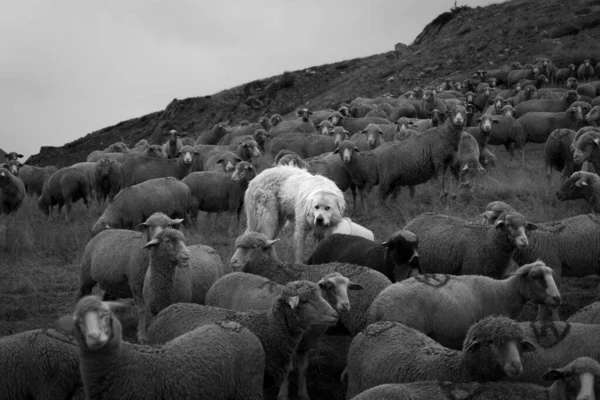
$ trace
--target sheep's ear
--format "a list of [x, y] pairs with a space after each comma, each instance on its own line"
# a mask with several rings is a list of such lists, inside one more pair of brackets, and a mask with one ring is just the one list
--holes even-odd
[[161, 242], [156, 238], [154, 238], [151, 240], [142, 247], [143, 248], [148, 248], [156, 246]]
[[536, 351], [536, 346], [533, 342], [526, 338], [523, 338], [521, 341], [522, 350], [524, 353], [527, 352], [531, 352]]
[[345, 137], [349, 139], [350, 137], [350, 133], [346, 130], [344, 129], [343, 131], [345, 135]]
[[18, 158], [22, 158], [25, 157], [21, 154], [18, 154], [17, 157]]
[[582, 177], [575, 183], [575, 186], [580, 187], [588, 186], [588, 184], [585, 179], [586, 178]]
[[529, 222], [526, 222], [526, 229], [532, 231], [530, 230], [534, 230], [538, 229], [537, 225], [534, 224]]
[[74, 317], [71, 313], [70, 315], [65, 315], [61, 317], [56, 321], [59, 328], [63, 331], [70, 334], [73, 334], [75, 329], [75, 322]]
[[382, 246], [389, 247], [393, 244], [389, 243], [391, 242], [385, 241], [381, 243]]
[[475, 122], [478, 124], [481, 122], [481, 118], [477, 118]]
[[596, 138], [595, 140], [594, 138], [594, 143], [598, 146], [600, 147], [600, 138]]
[[287, 299], [287, 303], [288, 303], [291, 309], [295, 309], [298, 306], [299, 302], [299, 296], [292, 296]]
[[143, 231], [148, 227], [146, 223], [147, 222], [144, 222], [139, 224], [134, 228], [139, 231]]
[[338, 146], [333, 152], [333, 154], [338, 154], [340, 150]]
[[492, 218], [493, 217], [495, 213], [492, 211], [486, 211], [482, 213], [481, 212], [480, 216], [488, 220]]
[[467, 163], [465, 163], [465, 164], [462, 168], [461, 170], [464, 171], [468, 170], [469, 167]]
[[219, 164], [221, 164], [225, 161], [222, 159], [218, 159], [216, 163]]
[[505, 221], [501, 219], [499, 219], [494, 223], [494, 227], [496, 228], [500, 228], [504, 227], [505, 223]]
[[492, 122], [494, 124], [498, 124], [499, 122], [499, 120], [495, 119], [493, 119]]
[[363, 286], [357, 283], [350, 281], [348, 284], [348, 289], [351, 290], [363, 290], [364, 288]]
[[308, 115], [313, 115], [313, 112], [309, 110], [308, 111]]
[[544, 373], [541, 377], [541, 379], [547, 381], [555, 381], [564, 378], [565, 374], [564, 372], [559, 369], [552, 369]]
[[263, 246], [263, 249], [269, 248], [275, 244], [275, 243], [279, 241], [279, 239], [274, 239], [272, 240], [267, 240], [265, 244], [265, 246]]
[[179, 218], [177, 219], [171, 219], [171, 225], [177, 225], [181, 224], [184, 220], [185, 219]]
[[478, 339], [474, 339], [466, 345], [463, 349], [464, 352], [473, 351], [477, 351], [477, 350], [481, 344], [480, 340]]

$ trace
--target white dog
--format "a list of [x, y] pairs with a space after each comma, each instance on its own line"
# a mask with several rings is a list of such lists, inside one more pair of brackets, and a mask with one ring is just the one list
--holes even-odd
[[288, 221], [294, 223], [293, 243], [294, 247], [294, 261], [298, 263], [302, 262], [304, 242], [310, 229], [321, 235], [327, 235], [339, 224], [342, 219], [346, 206], [343, 194], [333, 181], [320, 175], [313, 175], [305, 170], [288, 166], [278, 166], [263, 171], [250, 182], [245, 193], [244, 204], [247, 217], [247, 232], [256, 231], [264, 234], [270, 239], [275, 239]]

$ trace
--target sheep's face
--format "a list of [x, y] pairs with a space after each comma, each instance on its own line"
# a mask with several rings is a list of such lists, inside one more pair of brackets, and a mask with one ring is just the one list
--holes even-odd
[[338, 147], [342, 141], [347, 140], [350, 138], [349, 134], [350, 133], [341, 127], [335, 127], [331, 132], [334, 142], [337, 148]]
[[410, 91], [405, 94], [405, 98], [410, 99], [415, 99], [415, 96], [414, 92]]
[[11, 161], [16, 160], [19, 158], [25, 157], [23, 155], [16, 152], [10, 152], [6, 154], [5, 155], [5, 160], [7, 161]]
[[235, 167], [235, 169], [231, 177], [232, 181], [237, 182], [248, 182], [253, 179], [256, 175], [255, 168], [249, 163], [244, 161], [240, 161]]
[[19, 161], [15, 160], [12, 160], [5, 164], [4, 163], [4, 168], [6, 168], [9, 172], [15, 176], [18, 176], [19, 170], [23, 165]]
[[576, 78], [572, 77], [571, 77], [567, 79], [566, 86], [567, 89], [576, 89], [578, 86], [578, 82]]
[[590, 173], [580, 171], [572, 174], [568, 179], [564, 181], [559, 189], [556, 193], [556, 198], [561, 201], [583, 198], [588, 198], [591, 193], [591, 180], [592, 174]]
[[585, 118], [586, 123], [587, 123], [592, 126], [598, 127], [600, 124], [600, 106], [595, 106], [592, 108], [586, 113]]
[[420, 273], [421, 272], [420, 263], [420, 257], [418, 251], [418, 237], [412, 232], [405, 230], [401, 230], [396, 232], [386, 241], [380, 245], [387, 247], [387, 256], [391, 259], [393, 264], [397, 267], [398, 274], [394, 277], [399, 281], [409, 278], [413, 269]]
[[515, 244], [516, 248], [523, 249], [528, 247], [528, 240], [526, 232], [537, 229], [537, 226], [531, 223], [526, 221], [522, 215], [518, 213], [508, 213], [496, 220], [494, 225], [496, 229], [502, 229], [507, 233], [509, 241]]
[[309, 110], [305, 108], [297, 111], [297, 115], [301, 118], [303, 122], [308, 122], [311, 115], [313, 114], [312, 111]]
[[342, 218], [346, 205], [343, 197], [340, 197], [334, 193], [324, 190], [319, 189], [309, 194], [306, 200], [309, 206], [307, 211], [307, 220], [310, 225], [318, 229], [323, 229], [332, 228], [338, 225]]
[[[249, 241], [247, 233], [239, 237], [236, 241], [236, 249], [230, 260], [230, 266], [233, 271], [252, 273], [256, 272], [254, 268], [265, 258], [271, 258], [274, 254], [274, 248], [273, 246], [279, 239], [268, 240], [264, 235], [253, 232], [251, 236]], [[256, 238], [257, 235], [261, 237]]]
[[343, 106], [339, 108], [338, 111], [341, 115], [345, 117], [349, 117], [350, 116], [350, 112], [348, 107], [347, 106]]
[[499, 115], [501, 112], [502, 108], [506, 105], [506, 101], [503, 99], [500, 98], [496, 99], [494, 103], [495, 110]]
[[342, 161], [346, 164], [350, 163], [354, 157], [354, 153], [358, 153], [359, 151], [357, 147], [356, 147], [354, 143], [348, 140], [343, 140], [340, 144], [333, 152], [335, 154], [339, 154]]
[[216, 163], [221, 165], [223, 169], [224, 172], [230, 172], [234, 171], [237, 164], [242, 161], [242, 159], [232, 153], [226, 153], [223, 157], [217, 160]]
[[513, 118], [514, 116], [514, 111], [515, 111], [513, 107], [509, 105], [505, 105], [502, 109], [502, 115], [506, 117], [509, 117]]
[[454, 107], [453, 108], [450, 113], [450, 120], [454, 126], [458, 127], [462, 127], [465, 123], [467, 118], [467, 112], [465, 108], [462, 106], [458, 105]]
[[178, 266], [187, 266], [190, 256], [189, 251], [184, 242], [185, 237], [182, 232], [171, 228], [165, 228], [144, 245], [142, 248], [149, 249], [156, 254], [162, 259], [166, 259], [171, 265]]
[[529, 292], [525, 295], [536, 304], [544, 304], [552, 308], [558, 307], [561, 303], [561, 296], [554, 279], [554, 271], [550, 268], [544, 265], [534, 266], [527, 274], [526, 277], [527, 284], [525, 290]]
[[573, 90], [568, 90], [564, 95], [564, 99], [565, 103], [570, 104], [578, 100], [579, 96], [577, 92]]
[[242, 158], [248, 159], [260, 157], [260, 151], [256, 142], [257, 141], [251, 140], [246, 140], [240, 144], [242, 154]]
[[423, 101], [426, 102], [434, 102], [435, 98], [433, 92], [430, 90], [425, 90], [423, 96]]
[[321, 134], [324, 135], [328, 135], [331, 131], [333, 127], [333, 124], [330, 122], [326, 120], [324, 121], [322, 121], [318, 126], [318, 128]]
[[362, 134], [365, 134], [367, 137], [367, 142], [369, 146], [370, 149], [374, 149], [380, 142], [381, 137], [382, 133], [381, 129], [376, 125], [372, 124], [370, 124], [366, 129], [362, 131]]
[[161, 146], [157, 145], [151, 145], [142, 153], [146, 156], [150, 157], [163, 158], [168, 158], [167, 154], [164, 151]]
[[562, 398], [567, 398], [581, 400], [595, 399], [595, 393], [598, 393], [599, 385], [597, 384], [600, 374], [598, 362], [588, 357], [579, 357], [564, 367], [550, 370], [540, 377], [547, 381], [556, 381], [550, 388], [550, 393], [561, 393]]
[[494, 123], [498, 124], [498, 120], [495, 120], [489, 115], [486, 114], [479, 118], [475, 121], [479, 124], [481, 131], [488, 134], [491, 133], [492, 127]]
[[344, 117], [338, 112], [334, 112], [329, 115], [327, 119], [333, 126], [337, 126], [340, 125], [341, 122]]
[[473, 103], [475, 97], [473, 92], [469, 91], [470, 92], [467, 92], [465, 96], [467, 104], [468, 103]]
[[588, 59], [587, 58], [584, 62], [585, 67], [589, 67], [590, 65], [590, 60]]
[[321, 290], [321, 296], [339, 312], [348, 312], [350, 309], [350, 302], [348, 296], [348, 290], [362, 290], [363, 286], [351, 281], [346, 277], [337, 272], [326, 275], [318, 283]]
[[435, 109], [431, 111], [430, 116], [431, 121], [433, 126], [435, 127], [438, 126], [441, 121], [441, 114], [439, 110]]
[[524, 92], [525, 94], [525, 99], [529, 99], [528, 100], [533, 98], [537, 92], [537, 90], [535, 87], [535, 86], [530, 85], [526, 87]]
[[336, 324], [338, 319], [338, 315], [331, 305], [324, 300], [320, 293], [319, 287], [313, 283], [309, 285], [304, 281], [296, 281], [287, 284], [281, 296], [284, 301], [286, 301], [292, 310], [296, 311], [300, 321], [300, 325], [305, 329], [311, 326], [320, 325], [332, 326]]

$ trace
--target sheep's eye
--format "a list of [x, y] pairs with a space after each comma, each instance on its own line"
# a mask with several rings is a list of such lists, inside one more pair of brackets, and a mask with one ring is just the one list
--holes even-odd
[[325, 209], [327, 211], [329, 211], [331, 207], [330, 206], [326, 206]]

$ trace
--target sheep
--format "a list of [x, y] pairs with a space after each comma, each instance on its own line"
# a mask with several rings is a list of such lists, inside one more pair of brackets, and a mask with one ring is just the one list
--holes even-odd
[[268, 132], [270, 138], [274, 138], [283, 133], [296, 132], [309, 134], [310, 133], [318, 133], [314, 125], [310, 119], [311, 114], [312, 116], [312, 111], [305, 108], [297, 110], [297, 115], [301, 120], [293, 120], [280, 122], [272, 127]]
[[502, 316], [489, 316], [473, 324], [469, 329], [461, 350], [453, 350], [446, 348], [424, 334], [401, 323], [390, 321], [380, 321], [367, 327], [352, 340], [347, 356], [347, 366], [342, 377], [348, 384], [346, 398], [348, 399], [369, 388], [386, 383], [402, 383], [426, 380], [449, 381], [458, 383], [496, 381], [521, 374], [523, 370], [522, 357], [536, 348], [517, 322]]
[[[538, 228], [528, 234], [529, 247], [516, 250], [513, 255], [513, 259], [518, 265], [522, 265], [533, 262], [539, 259], [555, 271], [557, 281], [561, 276], [580, 277], [599, 273], [597, 261], [600, 257], [600, 250], [597, 245], [600, 240], [600, 216], [593, 214], [583, 214], [561, 220], [535, 224]], [[503, 202], [497, 201], [488, 204], [485, 212], [480, 215], [489, 223], [494, 224], [498, 216], [506, 212], [515, 212], [511, 206]], [[586, 249], [586, 251], [579, 251], [579, 249]]]
[[570, 316], [565, 322], [571, 323], [590, 324], [600, 324], [600, 301], [596, 301], [580, 309]]
[[582, 129], [575, 135], [574, 142], [574, 146], [572, 143], [572, 149], [574, 150], [573, 159], [576, 164], [580, 165], [586, 162], [591, 163], [595, 171], [600, 171], [600, 156], [599, 152], [600, 142], [600, 131], [593, 129], [585, 131]]
[[443, 100], [436, 97], [436, 92], [431, 90], [425, 90], [424, 95], [422, 100], [423, 104], [422, 115], [426, 117], [435, 109], [439, 111], [443, 115], [445, 115], [448, 109], [445, 102]]
[[193, 165], [193, 169], [199, 171], [212, 170], [219, 170], [212, 168], [217, 164], [223, 164], [227, 166], [226, 170], [231, 171], [236, 163], [240, 161], [251, 161], [252, 159], [260, 156], [260, 152], [257, 141], [250, 136], [245, 136], [236, 144], [232, 144], [224, 146], [216, 145], [198, 145], [194, 147], [198, 155], [195, 159]]
[[540, 400], [555, 399], [593, 399], [593, 393], [600, 390], [599, 385], [594, 386], [594, 380], [600, 378], [600, 363], [588, 357], [580, 357], [563, 367], [552, 369], [543, 375], [542, 379], [553, 382], [551, 386], [547, 387], [526, 383], [502, 382], [490, 382], [480, 383], [476, 382], [464, 383], [459, 383], [436, 381], [421, 381], [403, 384], [384, 384], [373, 387], [355, 396], [352, 400], [407, 400], [420, 399], [441, 400], [461, 398], [467, 398], [471, 400], [497, 400], [520, 399]]
[[78, 344], [81, 375], [87, 399], [124, 398], [133, 399], [167, 398], [202, 398], [218, 400], [262, 400], [265, 353], [258, 338], [247, 329], [235, 322], [223, 321], [198, 328], [167, 343], [160, 348], [135, 345], [122, 341], [122, 325], [115, 315], [115, 310], [120, 307], [119, 303], [103, 302], [96, 296], [88, 296], [79, 300], [73, 315], [63, 317], [58, 321], [63, 329], [73, 333]]
[[81, 198], [88, 209], [90, 203], [92, 191], [88, 180], [85, 174], [79, 170], [71, 167], [66, 167], [55, 172], [45, 181], [42, 193], [37, 202], [38, 208], [46, 215], [50, 217], [51, 211], [54, 205], [58, 205], [58, 215], [66, 204], [65, 220], [69, 222], [73, 203]]
[[469, 127], [465, 129], [465, 132], [469, 133], [477, 142], [480, 154], [488, 143], [492, 133], [494, 124], [498, 125], [500, 123], [497, 117], [493, 117], [487, 114], [483, 114], [480, 118], [476, 119], [477, 127]]
[[419, 114], [417, 109], [414, 105], [409, 103], [404, 102], [394, 108], [389, 114], [388, 119], [391, 121], [396, 121], [400, 118], [404, 117], [411, 118], [417, 118]]
[[18, 169], [18, 176], [24, 183], [27, 194], [31, 196], [36, 195], [41, 196], [44, 184], [49, 177], [51, 175], [59, 169], [52, 165], [44, 167], [39, 167], [27, 165], [21, 165]]
[[478, 141], [473, 136], [466, 132], [463, 132], [459, 148], [458, 156], [453, 164], [450, 165], [450, 170], [456, 181], [459, 188], [467, 188], [473, 190], [476, 178], [481, 171], [485, 171], [480, 162], [480, 153]]
[[[361, 202], [360, 210], [363, 211], [366, 207], [366, 197], [371, 191], [373, 187], [379, 183], [379, 179], [377, 157], [378, 152], [370, 151], [361, 153], [353, 142], [349, 140], [345, 140], [334, 150], [333, 154], [339, 154], [339, 158], [343, 163], [343, 167], [347, 172], [351, 181], [358, 190]], [[356, 200], [354, 203], [356, 210]]]
[[[393, 199], [398, 197], [400, 186], [412, 186], [423, 183], [431, 179], [435, 180], [442, 196], [446, 195], [445, 188], [445, 177], [447, 168], [453, 161], [457, 154], [467, 114], [466, 109], [461, 106], [456, 106], [450, 111], [450, 115], [446, 120], [444, 125], [430, 130], [425, 134], [397, 142], [387, 143], [373, 150], [376, 159], [379, 184], [379, 193], [380, 201], [384, 202], [393, 191]], [[441, 186], [438, 177], [441, 173], [442, 177]]]
[[562, 185], [556, 193], [556, 198], [561, 201], [577, 199], [581, 198], [585, 199], [593, 213], [600, 214], [600, 176], [593, 173], [583, 171], [579, 171], [573, 173]]
[[[333, 151], [336, 147], [335, 140], [332, 136], [319, 134], [291, 133], [282, 133], [270, 141], [268, 145], [268, 151], [272, 157], [275, 157], [279, 151], [285, 149], [293, 151], [303, 157], [314, 157], [324, 153]], [[345, 136], [348, 131], [344, 131], [341, 135]]]
[[400, 230], [393, 233], [386, 241], [379, 243], [361, 237], [342, 234], [333, 234], [321, 241], [305, 264], [311, 265], [324, 264], [334, 262], [341, 262], [364, 266], [380, 272], [386, 276], [392, 283], [408, 278], [413, 270], [420, 272], [420, 260], [418, 252], [418, 237], [410, 231]]
[[5, 214], [10, 214], [16, 212], [20, 207], [26, 195], [25, 187], [22, 181], [5, 168], [0, 168], [0, 215]]
[[10, 152], [4, 154], [4, 159], [7, 161], [16, 161], [19, 159], [17, 158], [21, 158], [25, 157], [21, 154], [17, 152]]
[[512, 70], [508, 73], [507, 78], [507, 87], [512, 87], [516, 84], [522, 79], [534, 79], [539, 69], [540, 68], [536, 66], [532, 66], [528, 68]]
[[370, 124], [392, 124], [388, 119], [378, 117], [348, 118], [343, 116], [338, 112], [330, 114], [327, 120], [331, 122], [335, 126], [341, 126], [348, 131], [350, 135], [352, 135], [363, 130]]
[[444, 123], [445, 115], [440, 114], [438, 110], [435, 109], [430, 112], [430, 118], [426, 119], [418, 119], [413, 122], [413, 126], [420, 132], [425, 132], [430, 129], [434, 127], [438, 127], [443, 121]]
[[122, 142], [117, 142], [112, 144], [103, 150], [96, 150], [91, 152], [86, 158], [86, 162], [94, 162], [108, 154], [116, 153], [125, 154], [129, 153], [130, 151], [126, 144]]
[[122, 162], [121, 171], [121, 186], [123, 189], [152, 179], [170, 177], [181, 179], [191, 172], [193, 172], [193, 168], [194, 160], [198, 152], [194, 147], [188, 146], [183, 146], [177, 159], [168, 159], [139, 156], [129, 158]]
[[121, 190], [100, 216], [92, 228], [93, 236], [106, 229], [132, 229], [156, 212], [162, 212], [173, 218], [182, 218], [186, 220], [191, 201], [191, 193], [189, 187], [184, 183], [172, 177], [152, 179]]
[[[160, 145], [152, 144], [154, 145], [148, 145], [136, 147], [130, 151], [131, 155], [137, 154], [148, 157], [163, 158], [168, 158], [166, 154]], [[129, 157], [125, 156], [114, 157], [114, 155], [121, 153], [112, 153], [108, 154], [105, 154], [101, 157], [96, 158], [91, 161], [98, 161], [104, 158], [108, 158], [112, 159], [116, 161], [122, 162]]]
[[250, 181], [256, 176], [256, 170], [250, 163], [243, 161], [236, 165], [233, 173], [218, 171], [208, 171], [194, 172], [184, 178], [182, 182], [190, 188], [191, 196], [191, 201], [190, 210], [192, 221], [196, 222], [198, 211], [214, 212], [229, 211], [230, 215], [230, 222], [228, 230], [228, 235], [232, 237], [238, 228], [240, 217], [243, 207], [244, 194]]
[[489, 315], [503, 315], [514, 319], [519, 315], [528, 301], [554, 308], [561, 304], [561, 297], [554, 279], [554, 271], [542, 262], [539, 261], [522, 266], [505, 279], [499, 280], [479, 275], [467, 275], [461, 276], [438, 274], [427, 274], [414, 277], [387, 287], [376, 297], [367, 312], [368, 323], [387, 320], [400, 322], [420, 331], [446, 347], [460, 349], [470, 325]]
[[519, 117], [531, 112], [565, 112], [571, 105], [571, 104], [578, 100], [579, 96], [576, 91], [571, 90], [564, 93], [560, 99], [530, 100], [522, 102], [514, 106], [515, 110], [515, 117]]
[[0, 382], [0, 391], [2, 398], [14, 400], [47, 399], [70, 400], [82, 386], [77, 348], [73, 339], [53, 329], [36, 329], [18, 333], [0, 338], [0, 371], [2, 371], [2, 378]]
[[[258, 149], [264, 152], [265, 150], [268, 137], [268, 133], [263, 129], [256, 129], [252, 135], [248, 135], [258, 144]], [[238, 146], [241, 143], [247, 140], [250, 137], [246, 136], [237, 136], [231, 139], [231, 143], [230, 144]]]
[[[206, 304], [236, 311], [269, 310], [276, 298], [284, 292], [286, 286], [277, 284], [267, 279], [257, 275], [240, 272], [233, 272], [218, 280], [211, 288], [207, 294]], [[362, 286], [353, 282], [339, 273], [335, 272], [324, 276], [318, 283], [321, 295], [337, 312], [347, 312], [350, 308], [348, 297], [348, 290], [362, 290]], [[304, 332], [301, 340], [296, 349], [295, 361], [297, 365], [298, 375], [298, 394], [300, 398], [309, 399], [306, 384], [306, 372], [308, 365], [308, 352], [317, 345], [327, 329], [327, 325], [314, 325]]]
[[177, 158], [183, 146], [180, 136], [184, 136], [178, 132], [174, 128], [167, 133], [164, 135], [168, 135], [169, 137], [168, 141], [163, 144], [162, 147], [163, 151], [167, 154], [168, 158]]
[[112, 201], [121, 188], [121, 164], [116, 161], [109, 159], [102, 159], [97, 162], [93, 169], [92, 185], [97, 197], [97, 201], [101, 203], [107, 199]]
[[425, 273], [439, 273], [461, 275], [483, 275], [498, 279], [502, 277], [509, 266], [511, 256], [517, 248], [524, 248], [528, 246], [528, 233], [536, 229], [536, 225], [526, 221], [525, 216], [513, 211], [504, 213], [498, 218], [493, 226], [471, 223], [460, 218], [440, 214], [428, 213], [421, 214], [406, 224], [404, 228], [416, 234], [419, 239], [421, 270]]
[[536, 87], [532, 85], [526, 85], [523, 89], [518, 91], [513, 97], [507, 99], [507, 103], [508, 103], [515, 107], [519, 104], [523, 102], [533, 100], [538, 97], [538, 91]]
[[[374, 124], [369, 124], [365, 129], [352, 135], [349, 140], [355, 143], [356, 146], [359, 150], [364, 151], [371, 150], [379, 146], [384, 141], [382, 137], [382, 129], [378, 125]], [[335, 148], [331, 150], [332, 152]]]
[[138, 141], [130, 151], [134, 151], [137, 148], [145, 147], [150, 145], [147, 139], [142, 139]]
[[287, 283], [281, 293], [272, 301], [272, 305], [265, 310], [241, 312], [215, 307], [181, 303], [172, 305], [159, 314], [149, 329], [149, 338], [152, 343], [163, 343], [199, 327], [224, 319], [238, 323], [248, 329], [258, 337], [265, 351], [264, 387], [275, 385], [280, 386], [278, 398], [287, 399], [288, 381], [287, 379], [296, 349], [304, 333], [312, 325], [324, 325], [329, 326], [337, 322], [339, 314], [321, 297], [319, 286], [312, 282], [301, 280]]
[[215, 145], [227, 134], [233, 131], [226, 122], [221, 122], [213, 126], [211, 130], [200, 133], [195, 141], [195, 145]]
[[519, 323], [520, 327], [534, 344], [536, 349], [522, 357], [523, 373], [515, 380], [542, 384], [541, 376], [549, 369], [574, 361], [577, 357], [591, 357], [597, 361], [600, 357], [600, 349], [597, 338], [600, 333], [600, 325], [575, 323], [560, 321], [532, 321]]
[[562, 173], [561, 176], [563, 180], [568, 178], [572, 173], [580, 169], [573, 161], [573, 155], [570, 149], [570, 146], [575, 136], [576, 132], [570, 129], [557, 129], [550, 134], [545, 144], [544, 151], [544, 161], [546, 172], [546, 176], [548, 183], [548, 187], [550, 187], [553, 168]]
[[586, 82], [591, 79], [595, 76], [594, 68], [591, 63], [590, 59], [585, 59], [583, 63], [578, 67], [577, 72], [577, 76], [578, 80], [582, 82]]
[[585, 116], [585, 119], [586, 123], [594, 127], [599, 127], [600, 125], [600, 106], [596, 105], [597, 106], [594, 106], [589, 110]]
[[318, 282], [322, 276], [329, 273], [338, 272], [344, 276], [349, 277], [354, 282], [361, 285], [365, 289], [358, 291], [352, 291], [349, 295], [349, 300], [353, 307], [349, 312], [340, 315], [340, 322], [351, 335], [356, 335], [365, 325], [365, 311], [379, 292], [391, 284], [390, 280], [382, 274], [369, 268], [345, 263], [333, 263], [314, 265], [295, 264], [283, 263], [278, 259], [273, 244], [278, 240], [268, 240], [264, 234], [253, 232], [246, 232], [237, 238], [235, 244], [235, 251], [230, 261], [231, 268], [235, 271], [251, 273], [265, 277], [279, 284], [284, 284], [293, 280], [302, 279]]
[[213, 248], [204, 245], [186, 246], [184, 242], [185, 237], [183, 233], [175, 229], [168, 227], [159, 232], [142, 247], [150, 252], [148, 266], [144, 280], [142, 292], [144, 302], [153, 317], [163, 309], [177, 302], [189, 302], [204, 304], [206, 294], [213, 283], [217, 281], [225, 273], [220, 257]]
[[148, 252], [141, 248], [162, 230], [168, 227], [175, 227], [182, 223], [183, 219], [172, 219], [162, 213], [155, 213], [140, 225], [147, 231], [145, 236], [139, 232], [119, 229], [113, 229], [101, 232], [89, 241], [85, 248], [81, 261], [78, 298], [91, 294], [92, 290], [96, 284], [106, 293], [105, 297], [133, 298], [137, 311], [138, 316], [137, 337], [139, 342], [144, 342], [146, 338], [146, 308], [143, 296], [143, 285], [149, 261]]
[[564, 112], [530, 112], [516, 119], [521, 125], [526, 135], [526, 142], [537, 143], [545, 143], [552, 131], [562, 128], [575, 129], [580, 125], [583, 118], [580, 107], [570, 107]]

